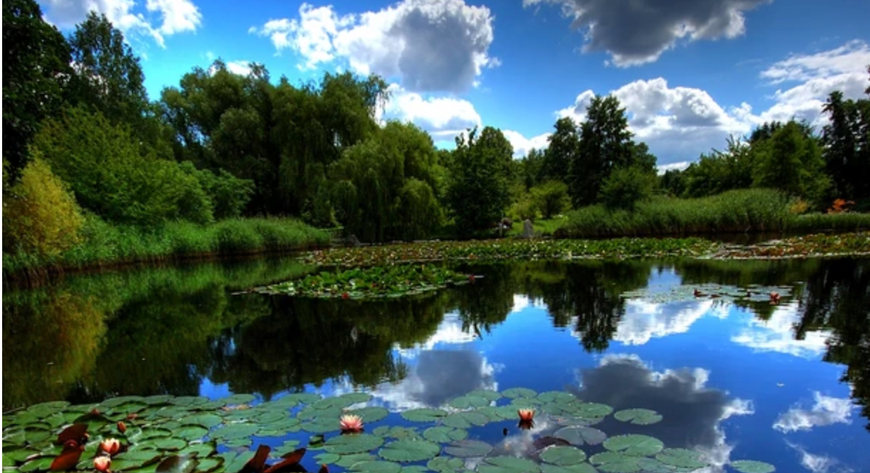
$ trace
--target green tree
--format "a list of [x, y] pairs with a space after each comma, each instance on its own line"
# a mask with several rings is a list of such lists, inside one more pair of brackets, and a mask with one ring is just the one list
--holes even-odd
[[770, 139], [756, 145], [755, 151], [757, 154], [753, 186], [758, 187], [776, 188], [795, 196], [804, 197], [820, 205], [830, 181], [824, 171], [824, 163], [820, 146], [817, 139], [805, 135], [799, 123], [791, 121], [775, 131]]
[[532, 148], [519, 162], [521, 173], [521, 179], [526, 191], [537, 185], [541, 181], [543, 174], [543, 169], [546, 153]]
[[593, 98], [587, 110], [587, 117], [580, 127], [579, 148], [575, 159], [570, 162], [568, 177], [569, 191], [575, 208], [592, 204], [597, 201], [602, 184], [614, 169], [631, 165], [634, 154], [634, 145], [624, 110], [615, 96], [610, 95], [606, 97], [597, 96]]
[[536, 204], [536, 208], [540, 210], [544, 218], [549, 219], [569, 208], [570, 208], [570, 201], [567, 184], [559, 180], [549, 180], [531, 189], [531, 193]]
[[728, 190], [749, 188], [753, 185], [755, 166], [755, 160], [761, 141], [756, 141], [756, 147], [752, 148], [747, 142], [740, 138], [731, 136], [727, 141], [727, 148], [723, 150], [714, 149], [708, 154], [702, 154], [699, 161], [690, 165], [683, 173], [685, 185], [684, 196], [693, 198], [719, 194]]
[[[823, 112], [828, 115], [829, 122], [822, 130], [825, 166], [832, 179], [834, 197], [857, 200], [870, 198], [870, 184], [865, 176], [870, 175], [870, 98], [857, 100], [845, 100], [841, 91], [834, 91], [829, 96], [823, 108]], [[866, 92], [870, 96], [870, 86]]]
[[577, 155], [579, 148], [579, 141], [577, 125], [571, 117], [562, 117], [557, 120], [554, 126], [555, 130], [548, 138], [548, 146], [544, 153], [544, 157], [540, 173], [539, 179], [543, 181], [551, 179], [565, 180], [569, 170], [569, 164], [577, 159]]
[[602, 184], [599, 199], [608, 209], [617, 209], [634, 210], [638, 203], [651, 197], [655, 181], [655, 175], [650, 173], [645, 169], [639, 166], [630, 166], [614, 169]]
[[456, 138], [456, 148], [453, 154], [452, 178], [448, 193], [448, 202], [458, 230], [466, 234], [489, 227], [502, 217], [505, 209], [510, 202], [510, 186], [508, 172], [513, 152], [512, 146], [500, 130], [488, 126], [483, 129], [478, 137], [477, 128], [469, 129], [467, 139], [461, 135]]
[[669, 169], [662, 174], [659, 180], [659, 187], [668, 195], [672, 197], [679, 197], [683, 195], [686, 187], [686, 180], [684, 171], [682, 171], [675, 169]]
[[39, 123], [45, 118], [55, 115], [63, 104], [66, 81], [71, 75], [69, 46], [62, 34], [53, 26], [43, 21], [40, 6], [34, 0], [9, 0], [3, 2], [2, 8], [4, 49], [2, 70], [3, 146], [3, 159], [8, 162], [8, 183], [4, 177], [4, 185], [11, 184], [18, 179], [29, 158], [27, 147], [38, 130]]

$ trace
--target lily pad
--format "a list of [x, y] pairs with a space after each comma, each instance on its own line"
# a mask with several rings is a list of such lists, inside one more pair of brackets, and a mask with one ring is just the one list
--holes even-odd
[[616, 452], [621, 452], [627, 455], [636, 456], [646, 456], [653, 455], [662, 451], [665, 445], [656, 438], [644, 435], [633, 434], [611, 437], [604, 442], [604, 447], [608, 450]]
[[667, 465], [683, 468], [692, 468], [696, 469], [705, 467], [707, 463], [701, 462], [701, 453], [693, 450], [678, 448], [667, 448], [655, 456], [657, 460]]
[[355, 464], [364, 461], [373, 461], [378, 459], [376, 457], [368, 453], [359, 453], [357, 454], [342, 455], [340, 459], [334, 463], [335, 465], [346, 468], [350, 468]]
[[473, 426], [482, 426], [487, 424], [491, 420], [486, 414], [474, 411], [464, 411], [450, 414], [442, 419], [442, 423], [447, 426], [462, 429], [469, 428]]
[[385, 418], [389, 415], [389, 411], [385, 408], [377, 406], [373, 407], [366, 407], [352, 410], [347, 413], [352, 414], [361, 417], [364, 422], [375, 422], [381, 420]]
[[637, 409], [628, 409], [619, 411], [614, 414], [614, 418], [623, 422], [627, 422], [638, 425], [651, 425], [660, 422], [663, 418], [663, 416], [652, 410], [635, 408]]
[[340, 430], [341, 426], [338, 417], [332, 419], [328, 418], [317, 419], [311, 422], [304, 422], [299, 425], [301, 429], [307, 432], [317, 434], [323, 434]]
[[336, 454], [332, 453], [322, 453], [314, 457], [318, 465], [319, 464], [331, 464], [335, 463], [341, 459], [341, 455]]
[[405, 419], [412, 422], [433, 422], [439, 420], [439, 419], [448, 415], [446, 411], [440, 409], [421, 408], [417, 409], [413, 409], [401, 412], [401, 416]]
[[537, 464], [527, 459], [509, 456], [497, 456], [485, 458], [483, 463], [479, 465], [477, 471], [481, 473], [539, 473], [540, 469]]
[[218, 429], [211, 434], [211, 437], [216, 439], [229, 440], [252, 436], [259, 430], [259, 426], [254, 424], [240, 423], [228, 424]]
[[502, 392], [502, 396], [513, 399], [518, 398], [533, 398], [537, 396], [537, 392], [533, 390], [526, 388], [511, 388]]
[[578, 400], [575, 396], [569, 393], [562, 391], [547, 391], [549, 392], [540, 393], [537, 397], [540, 401], [544, 403], [561, 402], [568, 402]]
[[764, 462], [749, 460], [739, 460], [730, 462], [730, 466], [739, 472], [744, 473], [772, 473], [777, 470], [774, 465]]
[[603, 452], [593, 455], [590, 459], [591, 463], [597, 465], [597, 470], [608, 473], [635, 473], [642, 470], [639, 463], [640, 457], [629, 456], [616, 452]]
[[582, 446], [587, 444], [592, 445], [597, 445], [603, 442], [607, 439], [607, 435], [602, 431], [591, 427], [581, 426], [569, 426], [558, 430], [552, 436], [565, 440], [573, 445]]
[[230, 396], [223, 399], [227, 405], [231, 405], [248, 404], [254, 401], [257, 398], [252, 394], [248, 394], [244, 393], [242, 394], [235, 394]]
[[162, 460], [156, 467], [156, 473], [191, 473], [196, 469], [198, 462], [193, 456], [173, 455]]
[[595, 467], [588, 463], [582, 463], [566, 466], [561, 466], [545, 463], [540, 465], [541, 469], [543, 473], [598, 473]]
[[439, 444], [425, 440], [397, 440], [386, 445], [378, 451], [378, 455], [387, 460], [402, 462], [410, 462], [428, 460], [440, 454], [441, 448]]
[[586, 458], [585, 452], [574, 447], [562, 446], [552, 446], [545, 449], [540, 455], [541, 459], [546, 462], [561, 466], [564, 466], [576, 464], [583, 462]]
[[188, 425], [182, 427], [175, 431], [175, 436], [188, 441], [200, 439], [204, 437], [209, 433], [209, 429], [200, 426], [192, 425]]
[[479, 389], [466, 394], [470, 396], [482, 397], [490, 401], [496, 401], [501, 398], [502, 398], [502, 394], [494, 390], [490, 390]]
[[429, 469], [439, 473], [455, 473], [464, 466], [463, 460], [459, 458], [454, 458], [439, 456], [428, 461], [426, 467]]
[[461, 396], [450, 401], [449, 404], [451, 406], [458, 409], [464, 409], [481, 407], [488, 406], [491, 401], [487, 398], [479, 396], [469, 395], [464, 395], [466, 396]]
[[324, 450], [328, 453], [333, 453], [343, 455], [367, 452], [379, 447], [383, 444], [383, 438], [372, 434], [356, 434], [354, 435], [343, 435], [332, 437], [324, 443]]
[[220, 416], [213, 414], [198, 414], [184, 417], [179, 421], [183, 424], [190, 425], [198, 425], [210, 429], [219, 425], [224, 421]]
[[350, 471], [364, 473], [398, 473], [402, 471], [402, 466], [398, 463], [387, 461], [375, 460], [373, 461], [364, 461], [356, 463], [350, 467]]
[[458, 440], [460, 441], [455, 441], [444, 447], [444, 452], [452, 456], [464, 458], [475, 457], [482, 457], [487, 455], [493, 450], [493, 446], [486, 442], [478, 440]]
[[423, 432], [423, 437], [428, 440], [439, 443], [448, 443], [452, 441], [463, 440], [468, 437], [468, 432], [463, 429], [457, 429], [445, 426], [436, 426], [428, 429]]
[[613, 412], [613, 408], [609, 405], [598, 403], [584, 403], [578, 407], [574, 414], [578, 417], [583, 418], [598, 418], [606, 416]]

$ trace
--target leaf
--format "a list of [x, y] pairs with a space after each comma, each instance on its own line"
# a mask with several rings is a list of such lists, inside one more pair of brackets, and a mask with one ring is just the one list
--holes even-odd
[[351, 402], [350, 405], [354, 404], [367, 402], [371, 400], [373, 396], [369, 393], [359, 392], [345, 393], [337, 398], [340, 399]]
[[338, 417], [334, 418], [319, 418], [312, 422], [304, 422], [299, 425], [301, 429], [307, 432], [315, 434], [322, 434], [339, 431], [341, 427]]
[[679, 448], [668, 448], [656, 455], [656, 459], [667, 465], [684, 468], [693, 468], [695, 469], [704, 467], [708, 465], [701, 461], [701, 454], [697, 451]]
[[355, 434], [353, 435], [342, 435], [333, 437], [326, 441], [324, 445], [324, 450], [329, 453], [341, 454], [342, 455], [367, 452], [379, 447], [384, 443], [383, 438], [375, 435], [367, 434]]
[[228, 405], [232, 405], [249, 404], [257, 398], [252, 394], [235, 394], [230, 396], [223, 399], [224, 403]]
[[459, 440], [451, 443], [444, 448], [445, 453], [457, 457], [467, 458], [468, 457], [482, 457], [487, 455], [493, 450], [493, 446], [483, 441], [477, 440]]
[[417, 409], [413, 409], [401, 412], [401, 416], [405, 419], [412, 422], [434, 422], [449, 414], [445, 411], [440, 409], [421, 408]]
[[537, 464], [527, 459], [507, 456], [497, 456], [485, 458], [483, 463], [479, 465], [477, 471], [481, 473], [538, 473], [540, 470]]
[[664, 418], [659, 414], [653, 410], [645, 409], [627, 409], [616, 412], [613, 417], [622, 422], [629, 422], [638, 425], [651, 425], [659, 422]]
[[663, 443], [658, 439], [644, 435], [631, 434], [629, 435], [621, 435], [607, 439], [604, 443], [604, 447], [608, 450], [622, 452], [627, 455], [638, 456], [646, 456], [653, 455], [660, 452], [664, 447]]
[[428, 461], [426, 467], [431, 470], [441, 473], [455, 473], [456, 471], [464, 466], [464, 462], [459, 458], [454, 458], [439, 456]]
[[319, 464], [331, 464], [335, 463], [341, 459], [341, 455], [330, 453], [322, 453], [314, 457], [318, 465]]
[[543, 473], [599, 473], [590, 463], [583, 463], [567, 466], [559, 466], [545, 463], [540, 465], [541, 469]]
[[442, 448], [436, 443], [424, 440], [408, 440], [397, 440], [386, 445], [378, 451], [379, 456], [387, 460], [402, 462], [410, 462], [428, 460], [438, 455]]
[[640, 457], [627, 456], [621, 453], [613, 452], [603, 452], [594, 455], [588, 460], [592, 463], [598, 465], [598, 470], [607, 473], [634, 473], [641, 470], [639, 463]]
[[129, 451], [115, 455], [112, 459], [112, 471], [118, 471], [128, 469], [139, 468], [157, 460], [162, 456], [161, 452], [154, 450], [127, 450]]
[[575, 416], [582, 418], [597, 418], [606, 416], [613, 412], [613, 408], [607, 405], [598, 403], [583, 403], [575, 413]]
[[447, 426], [462, 429], [474, 426], [482, 426], [487, 424], [491, 419], [485, 414], [474, 411], [464, 411], [450, 414], [442, 419], [442, 423]]
[[234, 424], [227, 424], [211, 433], [211, 438], [226, 440], [224, 441], [248, 437], [252, 436], [259, 430], [259, 426], [257, 425], [242, 423], [236, 423]]
[[537, 395], [536, 391], [526, 388], [511, 388], [502, 392], [502, 396], [513, 399], [520, 398], [533, 398]]
[[542, 393], [538, 394], [537, 398], [544, 403], [562, 402], [566, 402], [577, 401], [577, 398], [573, 395], [569, 393], [561, 391], [549, 391]]
[[219, 468], [223, 463], [223, 459], [220, 457], [212, 457], [210, 458], [197, 459], [198, 463], [196, 469], [197, 473], [207, 473], [215, 470]]
[[159, 463], [156, 469], [156, 473], [190, 473], [196, 469], [198, 463], [194, 457], [174, 455], [165, 459]]
[[489, 390], [479, 389], [468, 393], [467, 396], [482, 397], [486, 399], [491, 402], [496, 401], [503, 396], [498, 392], [493, 390]]
[[540, 455], [541, 459], [546, 462], [562, 466], [577, 464], [583, 462], [586, 458], [585, 452], [574, 447], [562, 446], [552, 446], [545, 449]]
[[465, 439], [468, 435], [468, 431], [461, 429], [457, 429], [445, 426], [436, 426], [428, 429], [423, 432], [423, 437], [428, 440], [439, 443], [447, 443], [453, 441]]
[[347, 413], [360, 416], [364, 422], [376, 422], [385, 418], [389, 415], [389, 411], [385, 408], [377, 406], [373, 407], [366, 407], [352, 410]]
[[53, 461], [51, 457], [41, 457], [30, 460], [19, 468], [18, 471], [23, 472], [38, 471], [42, 471], [49, 470], [51, 465]]
[[187, 446], [187, 442], [184, 439], [161, 437], [152, 439], [142, 442], [142, 446], [151, 446], [159, 450], [168, 451], [172, 451], [179, 450]]
[[368, 453], [357, 453], [359, 454], [342, 455], [340, 460], [334, 463], [335, 465], [346, 468], [350, 468], [354, 464], [364, 461], [372, 461], [377, 459], [376, 457]]
[[209, 431], [208, 429], [197, 425], [186, 425], [181, 427], [175, 431], [175, 436], [188, 441], [201, 439], [207, 435]]
[[570, 426], [557, 430], [552, 436], [565, 440], [573, 445], [580, 446], [587, 444], [592, 445], [596, 445], [606, 441], [607, 435], [600, 430], [591, 427], [581, 426]]
[[379, 460], [375, 460], [373, 461], [364, 461], [356, 463], [350, 467], [350, 471], [365, 473], [400, 473], [402, 470], [402, 466], [398, 463]]
[[449, 404], [451, 406], [458, 409], [464, 409], [488, 406], [491, 401], [485, 397], [481, 397], [469, 395], [464, 395], [466, 396], [461, 396], [450, 401]]
[[730, 462], [730, 466], [739, 472], [744, 473], [771, 473], [777, 470], [773, 464], [763, 462], [750, 460], [739, 460]]

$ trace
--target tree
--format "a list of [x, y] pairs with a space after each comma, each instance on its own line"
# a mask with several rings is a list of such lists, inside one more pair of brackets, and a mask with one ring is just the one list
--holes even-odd
[[521, 179], [526, 191], [533, 187], [543, 180], [543, 168], [546, 153], [532, 148], [519, 162], [521, 170]]
[[548, 146], [544, 153], [544, 157], [540, 173], [540, 181], [552, 179], [565, 180], [569, 170], [569, 164], [576, 159], [579, 146], [579, 140], [577, 132], [577, 125], [571, 117], [562, 117], [557, 120], [554, 126], [556, 131], [548, 137]]
[[571, 161], [568, 174], [569, 191], [575, 208], [595, 203], [598, 198], [601, 185], [614, 169], [631, 165], [634, 154], [634, 145], [625, 114], [625, 109], [621, 107], [617, 98], [612, 95], [605, 97], [597, 96], [593, 98], [587, 110], [587, 118], [581, 125], [577, 157]]
[[456, 148], [453, 154], [452, 178], [448, 193], [448, 200], [458, 231], [467, 234], [489, 227], [500, 219], [510, 201], [508, 170], [512, 158], [513, 148], [500, 130], [487, 126], [478, 137], [476, 128], [467, 130], [467, 140], [462, 134], [456, 138]]
[[609, 209], [615, 209], [634, 210], [638, 203], [651, 197], [655, 179], [655, 175], [638, 166], [615, 168], [602, 184], [599, 199]]
[[4, 184], [8, 185], [17, 180], [28, 161], [27, 148], [43, 119], [55, 115], [62, 105], [66, 82], [72, 73], [70, 66], [70, 49], [63, 35], [54, 27], [43, 21], [40, 6], [32, 0], [9, 0], [3, 2], [3, 99], [3, 159], [8, 162], [8, 183], [4, 178]]
[[854, 200], [870, 198], [870, 184], [865, 176], [870, 175], [870, 99], [852, 100], [844, 100], [842, 92], [834, 91], [829, 96], [822, 111], [829, 116], [830, 123], [824, 126], [822, 132], [825, 166], [832, 179], [835, 197]]
[[753, 186], [758, 187], [775, 188], [796, 196], [804, 197], [820, 205], [830, 179], [824, 174], [824, 163], [820, 147], [816, 139], [805, 135], [799, 123], [791, 121], [775, 131], [770, 139], [756, 145], [757, 154]]
[[742, 139], [738, 137], [730, 136], [727, 141], [727, 148], [723, 150], [714, 149], [708, 154], [702, 154], [699, 161], [690, 165], [683, 173], [685, 189], [683, 195], [694, 198], [718, 194], [729, 190], [750, 188], [753, 184], [756, 156], [761, 142], [757, 140], [755, 149]]
[[562, 212], [570, 207], [570, 199], [568, 195], [568, 188], [566, 184], [559, 180], [549, 180], [533, 188], [530, 192], [536, 204], [536, 208], [540, 210], [546, 220]]

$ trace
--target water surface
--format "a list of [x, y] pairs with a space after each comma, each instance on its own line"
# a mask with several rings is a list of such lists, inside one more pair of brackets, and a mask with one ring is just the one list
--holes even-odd
[[[870, 260], [839, 259], [796, 261], [723, 261], [536, 263], [494, 264], [462, 268], [484, 276], [471, 285], [411, 299], [376, 302], [314, 300], [233, 292], [299, 275], [307, 269], [289, 260], [146, 270], [71, 278], [49, 289], [3, 291], [3, 407], [11, 407], [60, 398], [83, 404], [125, 394], [204, 395], [213, 398], [248, 391], [265, 400], [298, 390], [334, 394], [358, 390], [371, 391], [377, 403], [393, 410], [440, 405], [471, 390], [529, 387], [538, 391], [567, 390], [588, 401], [607, 403], [617, 409], [641, 407], [657, 410], [665, 420], [644, 430], [672, 447], [700, 448], [717, 466], [739, 457], [771, 462], [782, 472], [870, 472], [870, 434], [868, 427], [870, 388]], [[679, 286], [708, 288], [710, 284], [740, 287], [753, 285], [782, 286], [786, 295], [776, 306], [765, 299], [733, 302], [709, 297], [638, 297], [638, 289], [661, 295]], [[613, 420], [600, 427], [613, 436], [631, 428]]]

